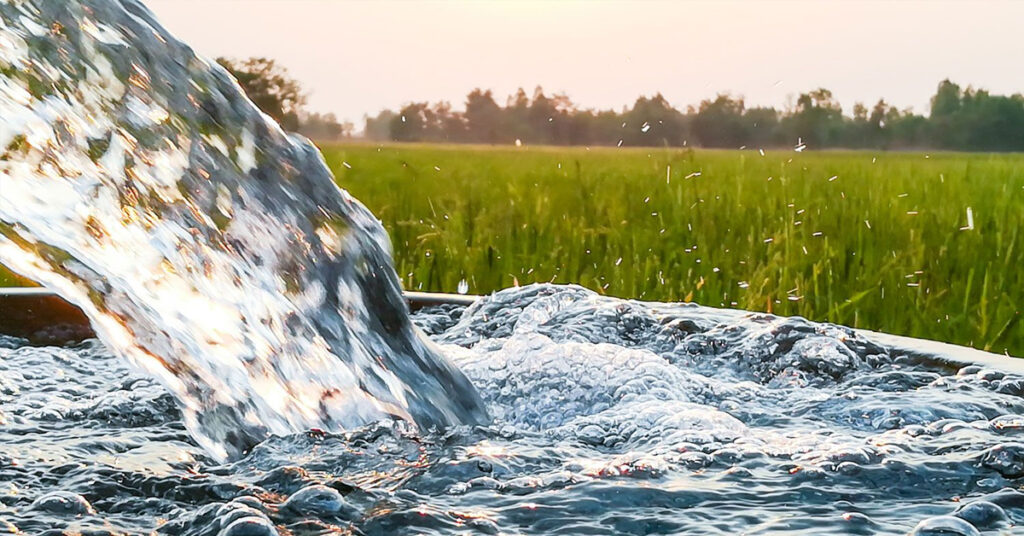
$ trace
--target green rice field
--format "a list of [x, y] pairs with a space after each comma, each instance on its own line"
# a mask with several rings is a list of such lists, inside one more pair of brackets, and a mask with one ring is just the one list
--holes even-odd
[[392, 236], [397, 270], [408, 290], [453, 292], [461, 289], [475, 294], [536, 282], [576, 283], [610, 295], [647, 300], [682, 301], [790, 315], [897, 334], [941, 340], [1024, 357], [1024, 277], [1020, 276], [1024, 261], [1024, 155], [865, 152], [723, 151], [664, 149], [433, 146], [429, 145], [328, 145], [322, 149], [340, 184], [374, 211]]
[[893, 333], [942, 340], [1024, 357], [1024, 323], [1019, 322], [1024, 300], [1024, 236], [1024, 155], [921, 154], [869, 152], [713, 151], [662, 149], [511, 148], [387, 145], [324, 147], [324, 153], [340, 184], [372, 209], [391, 233], [397, 269], [407, 289], [454, 292], [465, 279], [470, 293], [487, 293], [507, 286], [537, 282], [576, 283], [611, 295], [649, 300], [682, 301], [791, 315]]

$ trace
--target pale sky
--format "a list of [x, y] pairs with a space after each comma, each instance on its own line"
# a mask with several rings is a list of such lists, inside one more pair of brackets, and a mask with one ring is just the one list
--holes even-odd
[[872, 104], [881, 96], [896, 105], [924, 112], [938, 82], [945, 77], [1000, 93], [1024, 92], [1024, 1], [759, 1], [595, 2], [484, 2], [384, 2], [325, 0], [143, 0], [170, 31], [207, 56], [268, 56], [281, 62], [309, 93], [309, 110], [334, 113], [362, 128], [362, 115], [410, 102], [447, 100], [460, 109], [467, 93], [476, 86], [493, 89], [500, 104], [520, 85], [531, 92], [538, 83], [549, 93], [565, 92], [581, 107], [620, 109], [642, 95], [661, 93], [680, 110], [724, 90], [745, 97], [749, 105], [786, 106], [799, 92], [820, 87], [830, 88], [848, 113], [856, 100]]

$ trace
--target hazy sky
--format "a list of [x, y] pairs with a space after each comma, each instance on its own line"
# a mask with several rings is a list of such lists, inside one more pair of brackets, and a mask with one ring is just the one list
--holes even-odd
[[583, 107], [618, 109], [633, 102], [638, 95], [660, 92], [680, 109], [724, 90], [746, 97], [747, 103], [783, 106], [801, 91], [824, 86], [834, 91], [848, 113], [855, 100], [871, 104], [883, 96], [892, 104], [924, 112], [938, 82], [944, 78], [1006, 94], [1024, 90], [1024, 2], [859, 1], [613, 2], [389, 2], [310, 0], [144, 0], [169, 29], [205, 56], [269, 56], [279, 61], [308, 89], [310, 110], [335, 113], [362, 126], [362, 115], [415, 100], [447, 100], [460, 109], [467, 91], [478, 86], [495, 90], [499, 103], [521, 85], [531, 92], [538, 83], [550, 92], [565, 92]]

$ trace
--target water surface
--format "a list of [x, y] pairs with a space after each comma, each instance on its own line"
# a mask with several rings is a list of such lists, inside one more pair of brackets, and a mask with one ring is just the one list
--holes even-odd
[[457, 533], [510, 534], [905, 534], [921, 524], [918, 534], [1009, 534], [1024, 517], [1024, 494], [1018, 491], [1024, 471], [1023, 377], [977, 366], [954, 368], [909, 357], [834, 325], [687, 305], [649, 304], [606, 298], [576, 287], [534, 286], [504, 291], [468, 309], [449, 307], [425, 310], [412, 317], [472, 381], [494, 419], [488, 424], [425, 433], [391, 420], [338, 433], [312, 431], [269, 438], [236, 462], [222, 464], [206, 455], [189, 436], [171, 395], [156, 383], [132, 371], [94, 340], [73, 348], [31, 348], [9, 338], [0, 343], [0, 407], [5, 423], [0, 441], [4, 448], [0, 476], [5, 483], [1, 518], [28, 534], [71, 529], [84, 533], [249, 534], [453, 534]]

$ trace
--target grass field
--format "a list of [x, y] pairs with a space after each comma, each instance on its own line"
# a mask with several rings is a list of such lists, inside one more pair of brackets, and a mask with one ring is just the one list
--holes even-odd
[[16, 286], [22, 283], [22, 281], [16, 278], [8, 272], [0, 265], [0, 287]]
[[536, 282], [577, 283], [611, 295], [649, 300], [681, 301], [793, 315], [898, 334], [936, 339], [1024, 357], [1024, 277], [1020, 276], [1024, 257], [1024, 155], [914, 154], [907, 153], [754, 151], [698, 151], [667, 149], [502, 148], [410, 145], [341, 145], [324, 147], [325, 158], [342, 185], [371, 208], [391, 234], [399, 274], [407, 289], [454, 292], [465, 279], [470, 293], [484, 293], [514, 285]]
[[[391, 233], [398, 271], [408, 289], [455, 292], [464, 278], [471, 293], [485, 293], [512, 285], [544, 281], [580, 284], [611, 295], [652, 300], [683, 301], [792, 315], [899, 334], [936, 339], [1024, 356], [1024, 279], [1021, 275], [1024, 259], [1024, 155], [919, 154], [851, 152], [801, 153], [786, 151], [697, 151], [658, 149], [496, 148], [390, 145], [386, 146], [328, 146], [323, 152], [340, 183], [373, 210]], [[973, 229], [966, 229], [968, 206], [973, 214]]]

